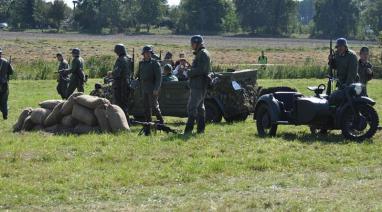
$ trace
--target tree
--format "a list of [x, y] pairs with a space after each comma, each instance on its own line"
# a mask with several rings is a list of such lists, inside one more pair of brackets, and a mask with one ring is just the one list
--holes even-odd
[[343, 0], [317, 0], [315, 5], [316, 11], [314, 18], [315, 25], [313, 33], [316, 36], [329, 38], [330, 37], [340, 37], [355, 36], [357, 31], [357, 26], [359, 18], [360, 10], [355, 1]]
[[54, 1], [49, 10], [49, 18], [53, 20], [52, 21], [56, 27], [57, 31], [58, 32], [59, 32], [61, 25], [62, 21], [67, 17], [67, 12], [68, 8], [64, 1], [62, 0], [54, 0]]
[[154, 25], [159, 23], [163, 13], [162, 8], [162, 6], [167, 2], [164, 0], [140, 0], [139, 3], [140, 9], [137, 17], [137, 21], [141, 24], [147, 25], [146, 26], [147, 32], [150, 32], [150, 25]]
[[9, 13], [12, 1], [13, 0], [0, 0], [0, 21], [6, 21], [8, 20], [10, 16]]
[[379, 34], [382, 30], [382, 1], [380, 0], [369, 0], [364, 4], [367, 5], [365, 10], [366, 10], [364, 14], [366, 24], [373, 30], [376, 35], [380, 35]]
[[33, 16], [33, 10], [35, 1], [33, 0], [19, 0], [15, 1], [15, 0], [11, 2], [11, 3], [9, 11], [10, 23], [15, 27], [20, 29], [24, 29], [29, 27], [34, 29], [35, 25], [35, 24]]
[[309, 24], [312, 21], [315, 14], [315, 7], [314, 0], [303, 0], [298, 3], [299, 17], [301, 23], [305, 25]]
[[245, 29], [257, 34], [263, 34], [280, 35], [284, 34], [289, 33], [289, 28], [294, 24], [297, 11], [297, 5], [296, 1], [292, 0], [234, 0], [241, 25]]
[[51, 4], [46, 2], [42, 0], [35, 0], [35, 2], [33, 10], [33, 18], [36, 25], [43, 31], [44, 27], [46, 27], [48, 23], [48, 13], [51, 6]]

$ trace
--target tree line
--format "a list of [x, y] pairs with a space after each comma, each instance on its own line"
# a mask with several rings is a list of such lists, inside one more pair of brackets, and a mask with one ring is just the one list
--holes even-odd
[[127, 33], [144, 31], [149, 32], [154, 27], [166, 27], [174, 33], [186, 34], [199, 33], [209, 34], [230, 33], [248, 33], [261, 36], [289, 36], [294, 33], [299, 34], [308, 34], [313, 37], [334, 37], [343, 36], [361, 38], [378, 35], [382, 28], [382, 0], [305, 0], [301, 1], [293, 0], [182, 0], [179, 6], [169, 6], [166, 0], [77, 0], [74, 9], [70, 8], [61, 0], [55, 0], [49, 3], [42, 0], [0, 0], [0, 21], [7, 21], [13, 29], [39, 28], [43, 29], [49, 27], [60, 29], [63, 25], [72, 30], [77, 30], [90, 33]]

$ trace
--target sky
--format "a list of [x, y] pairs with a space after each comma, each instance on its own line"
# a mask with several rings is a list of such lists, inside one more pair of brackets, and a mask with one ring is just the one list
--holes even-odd
[[[180, 1], [181, 0], [168, 0], [169, 5], [178, 5]], [[73, 3], [71, 2], [74, 0], [64, 0], [67, 4], [68, 5], [71, 7], [73, 7]]]

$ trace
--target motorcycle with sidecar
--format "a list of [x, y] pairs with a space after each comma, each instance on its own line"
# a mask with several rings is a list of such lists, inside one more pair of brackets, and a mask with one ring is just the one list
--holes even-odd
[[[359, 141], [372, 138], [378, 130], [379, 120], [378, 114], [373, 106], [377, 103], [369, 97], [363, 95], [364, 86], [359, 83], [354, 83], [332, 93], [324, 94], [327, 85], [322, 84], [321, 85], [307, 88], [316, 94], [311, 97], [305, 96], [298, 92], [277, 92], [261, 96], [256, 103], [254, 117], [256, 121], [257, 128], [259, 136], [275, 136], [276, 134], [278, 125], [308, 125], [312, 133], [326, 133], [330, 130], [341, 130], [343, 136], [347, 139]], [[332, 81], [337, 81], [333, 78], [328, 79]]]

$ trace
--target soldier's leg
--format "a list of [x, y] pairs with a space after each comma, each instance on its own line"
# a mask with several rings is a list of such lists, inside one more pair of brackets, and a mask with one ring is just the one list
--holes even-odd
[[188, 102], [188, 107], [187, 105], [188, 111], [188, 119], [186, 125], [185, 132], [183, 133], [187, 134], [191, 134], [194, 127], [195, 121], [197, 119], [198, 113], [198, 109], [200, 102], [200, 91], [197, 89], [191, 89], [190, 92], [190, 96]]
[[159, 103], [158, 98], [157, 96], [153, 96], [152, 99], [152, 108], [155, 115], [158, 121], [163, 124], [164, 122], [163, 116], [162, 116]]
[[72, 95], [76, 88], [77, 87], [75, 83], [70, 82], [68, 88], [67, 87], [65, 94], [67, 100], [71, 95]]
[[[152, 122], [152, 94], [146, 93], [144, 93], [144, 97], [143, 101], [144, 107], [145, 118], [145, 122]], [[144, 131], [145, 133], [145, 135], [150, 135], [151, 131], [150, 127], [145, 127]]]
[[197, 129], [197, 133], [204, 133], [205, 129], [205, 122], [206, 112], [204, 102], [206, 94], [207, 91], [204, 91], [204, 89], [201, 93], [202, 95], [200, 96], [201, 100], [198, 106], [198, 115], [197, 119], [198, 123]]
[[77, 86], [77, 91], [80, 92], [84, 92], [84, 83], [81, 82], [81, 84], [80, 82]]
[[3, 117], [4, 120], [7, 120], [8, 118], [8, 103], [9, 89], [8, 84], [3, 84], [2, 87], [0, 97], [1, 110]]
[[332, 105], [337, 105], [341, 103], [345, 98], [345, 93], [344, 89], [340, 89], [342, 90], [337, 90], [332, 93], [329, 97], [329, 104]]

